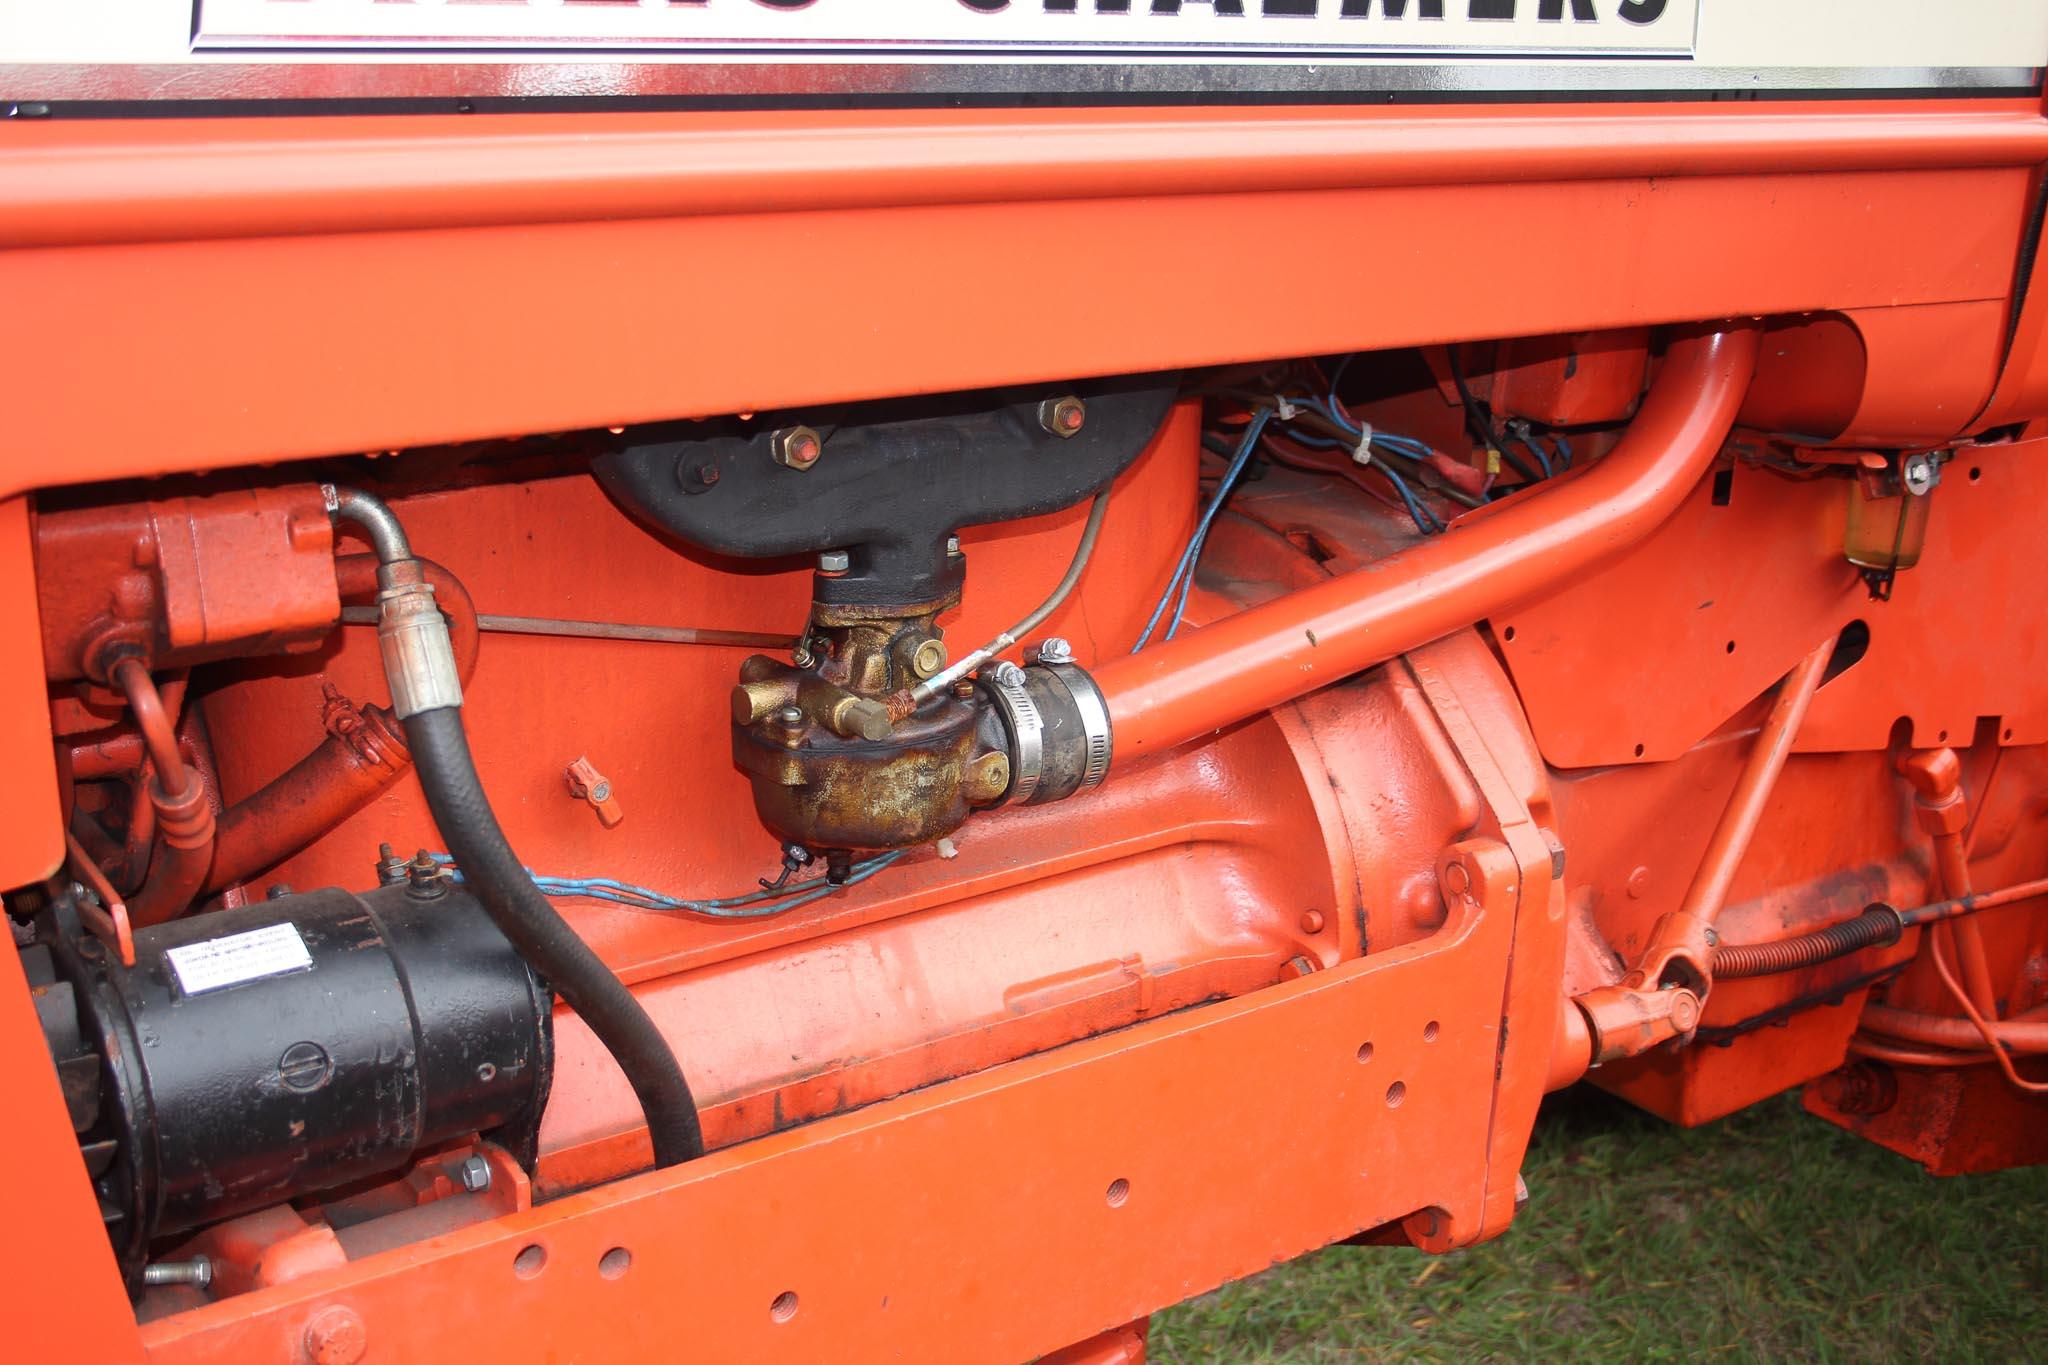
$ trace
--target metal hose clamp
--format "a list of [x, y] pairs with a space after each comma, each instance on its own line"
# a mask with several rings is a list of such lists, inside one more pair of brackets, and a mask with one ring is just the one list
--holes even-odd
[[1024, 670], [1012, 663], [1004, 662], [982, 674], [982, 680], [1000, 712], [1011, 741], [1011, 780], [1006, 800], [1013, 804], [1026, 804], [1036, 792], [1042, 775], [1044, 756], [1044, 733], [1042, 717], [1027, 689]]
[[1078, 790], [1085, 791], [1098, 786], [1107, 774], [1113, 753], [1112, 728], [1106, 701], [1090, 675], [1076, 663], [1051, 661], [1041, 656], [1040, 667], [1059, 680], [1071, 699], [1074, 713], [1080, 724], [1084, 749], [1084, 762]]

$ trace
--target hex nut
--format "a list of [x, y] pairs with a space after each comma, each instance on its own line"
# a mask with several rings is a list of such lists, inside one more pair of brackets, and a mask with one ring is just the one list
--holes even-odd
[[813, 467], [822, 456], [822, 439], [815, 430], [805, 426], [796, 426], [775, 431], [770, 437], [771, 453], [776, 463], [803, 472]]
[[463, 1160], [460, 1167], [461, 1182], [465, 1190], [471, 1193], [480, 1193], [489, 1189], [492, 1182], [492, 1173], [488, 1160], [479, 1154], [471, 1154]]
[[844, 574], [850, 569], [850, 554], [844, 550], [823, 551], [818, 557], [817, 566], [819, 572], [825, 574]]
[[1085, 423], [1086, 410], [1083, 401], [1077, 397], [1069, 395], [1043, 401], [1039, 409], [1039, 423], [1048, 433], [1061, 438], [1071, 438], [1081, 431]]

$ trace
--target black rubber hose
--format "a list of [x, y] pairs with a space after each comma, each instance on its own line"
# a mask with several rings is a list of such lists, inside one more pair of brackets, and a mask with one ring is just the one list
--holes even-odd
[[418, 713], [402, 722], [431, 813], [460, 871], [505, 936], [576, 1012], [612, 1054], [637, 1095], [649, 1127], [656, 1167], [667, 1167], [702, 1155], [704, 1146], [695, 1100], [671, 1048], [631, 992], [542, 896], [506, 840], [482, 790], [458, 708], [444, 707]]
[[1870, 906], [1857, 917], [1805, 934], [1773, 942], [1721, 946], [1713, 953], [1712, 974], [1717, 979], [1738, 979], [1774, 974], [1826, 962], [1869, 947], [1897, 944], [1903, 933], [1904, 919], [1895, 908], [1881, 903]]

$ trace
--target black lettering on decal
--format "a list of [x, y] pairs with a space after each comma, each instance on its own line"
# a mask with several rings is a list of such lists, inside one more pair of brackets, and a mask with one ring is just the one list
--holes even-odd
[[1635, 24], [1648, 24], [1661, 17], [1666, 8], [1666, 0], [1623, 0], [1618, 10], [1619, 17], [1627, 22]]
[[[1339, 18], [1370, 18], [1374, 0], [1343, 0]], [[1418, 19], [1443, 19], [1444, 15], [1442, 0], [1420, 0], [1417, 11]], [[1380, 0], [1381, 10], [1385, 18], [1398, 19], [1405, 16], [1408, 0]]]
[[1515, 16], [1515, 0], [1470, 0], [1467, 17], [1474, 20], [1513, 20]]
[[1262, 14], [1267, 17], [1315, 17], [1317, 10], [1317, 0], [1262, 0]]
[[[1537, 20], [1544, 22], [1557, 22], [1562, 20], [1565, 0], [1539, 0]], [[1598, 21], [1591, 0], [1570, 0], [1572, 17], [1575, 22]]]
[[1212, 5], [1213, 13], [1220, 15], [1242, 16], [1244, 12], [1242, 0], [1152, 0], [1151, 9], [1152, 14], [1174, 14], [1179, 13], [1184, 2], [1190, 4], [1198, 4], [1207, 3]]
[[961, 4], [972, 11], [980, 13], [996, 13], [1008, 7], [1008, 0], [960, 0]]

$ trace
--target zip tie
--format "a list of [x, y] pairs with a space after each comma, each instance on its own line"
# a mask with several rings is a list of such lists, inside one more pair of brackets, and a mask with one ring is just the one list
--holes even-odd
[[1370, 465], [1372, 461], [1371, 443], [1374, 436], [1374, 429], [1369, 422], [1360, 422], [1361, 433], [1352, 451], [1352, 459], [1360, 466]]

